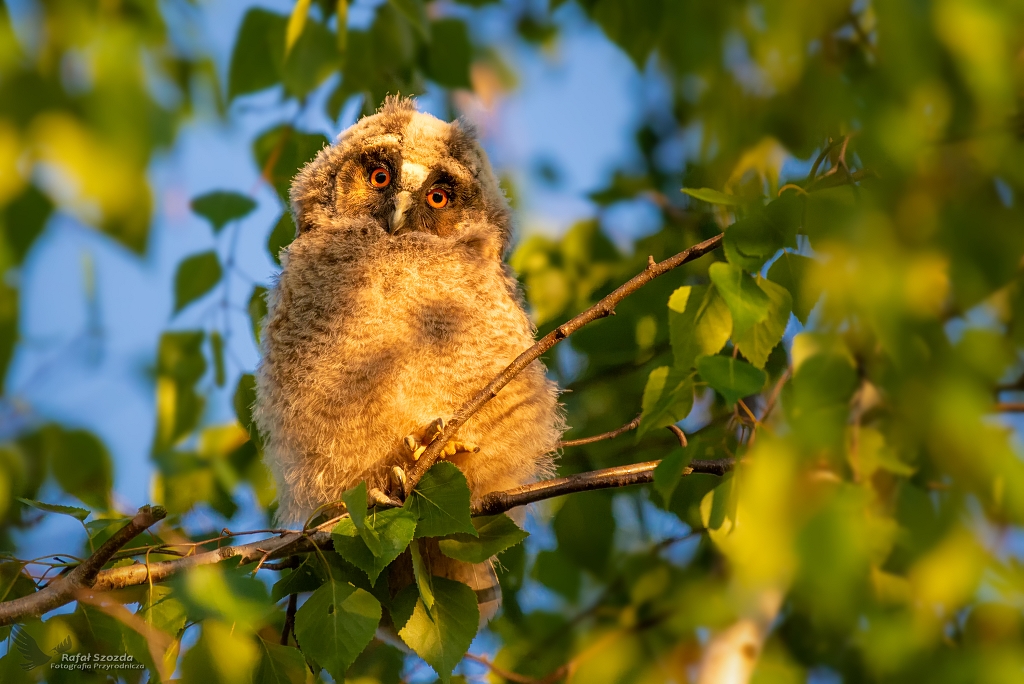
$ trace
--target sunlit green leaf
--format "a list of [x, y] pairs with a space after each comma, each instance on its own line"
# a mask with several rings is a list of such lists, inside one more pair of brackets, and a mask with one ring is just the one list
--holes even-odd
[[734, 343], [741, 353], [756, 367], [763, 368], [772, 350], [780, 341], [788, 323], [792, 306], [791, 296], [785, 288], [768, 280], [757, 278], [757, 285], [766, 295], [769, 302], [767, 316], [761, 321], [741, 332], [734, 332], [733, 337]]
[[406, 587], [395, 599], [392, 614], [401, 640], [433, 668], [443, 682], [450, 682], [452, 670], [462, 660], [476, 633], [479, 616], [476, 593], [462, 583], [435, 576], [433, 582], [435, 601], [432, 610], [428, 611], [415, 586]]
[[709, 269], [709, 275], [716, 289], [730, 310], [733, 323], [733, 335], [743, 334], [768, 316], [770, 301], [766, 293], [760, 288], [752, 277], [736, 266], [717, 261]]
[[473, 524], [477, 531], [478, 536], [463, 534], [455, 534], [438, 542], [441, 550], [446, 556], [470, 563], [483, 563], [491, 557], [520, 542], [530, 535], [521, 529], [505, 513], [493, 516], [485, 516], [473, 518]]
[[696, 199], [712, 204], [731, 206], [742, 204], [742, 199], [738, 197], [709, 188], [687, 188], [683, 187], [682, 192]]
[[675, 290], [669, 301], [669, 322], [675, 369], [686, 371], [693, 367], [698, 356], [715, 354], [723, 348], [732, 331], [732, 319], [728, 307], [714, 286], [687, 286]]
[[92, 513], [86, 509], [47, 503], [26, 499], [19, 497], [16, 499], [24, 504], [37, 509], [48, 512], [71, 516], [79, 520], [84, 520]]
[[701, 378], [722, 395], [728, 405], [732, 405], [744, 397], [761, 392], [767, 379], [766, 374], [761, 370], [739, 359], [716, 355], [703, 357], [698, 360], [697, 368]]
[[470, 512], [470, 491], [464, 475], [458, 467], [451, 463], [443, 461], [434, 464], [416, 485], [411, 496], [406, 501], [405, 508], [413, 512], [417, 518], [416, 537], [435, 537], [458, 533], [467, 533], [476, 537], [477, 532], [471, 521]]
[[637, 434], [638, 441], [646, 432], [673, 424], [685, 418], [691, 411], [693, 404], [693, 379], [691, 370], [682, 371], [666, 366], [662, 366], [651, 371], [643, 393], [641, 421]]
[[332, 531], [335, 547], [339, 554], [351, 563], [365, 572], [371, 583], [375, 584], [380, 573], [407, 548], [416, 531], [416, 519], [413, 513], [404, 509], [386, 509], [368, 514], [363, 527], [370, 532], [377, 541], [377, 546], [373, 549], [365, 542], [368, 535], [359, 533], [353, 520], [349, 518], [341, 520]]
[[326, 670], [337, 680], [343, 680], [346, 670], [372, 639], [381, 618], [381, 605], [370, 593], [346, 583], [332, 580], [327, 582], [313, 593], [296, 613], [295, 632], [304, 654]]

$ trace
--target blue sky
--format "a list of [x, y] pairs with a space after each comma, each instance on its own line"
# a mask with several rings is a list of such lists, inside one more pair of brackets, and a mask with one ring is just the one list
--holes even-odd
[[[148, 253], [141, 259], [70, 217], [54, 216], [21, 269], [23, 342], [7, 379], [9, 431], [18, 426], [51, 420], [88, 429], [103, 438], [115, 462], [115, 503], [126, 512], [150, 501], [150, 484], [154, 469], [148, 454], [154, 426], [154, 388], [147, 376], [161, 332], [169, 328], [190, 328], [214, 322], [232, 332], [226, 389], [214, 394], [203, 420], [211, 424], [233, 420], [230, 400], [238, 373], [251, 371], [258, 359], [245, 310], [253, 282], [267, 283], [276, 269], [265, 249], [267, 235], [283, 209], [273, 190], [261, 182], [248, 148], [255, 134], [295, 114], [295, 103], [282, 105], [273, 91], [234, 102], [225, 121], [204, 115], [185, 125], [173, 147], [154, 159], [149, 173], [157, 204]], [[535, 230], [557, 235], [576, 221], [596, 214], [585, 194], [602, 186], [616, 167], [638, 163], [633, 134], [644, 115], [664, 104], [664, 89], [655, 74], [643, 73], [570, 3], [556, 14], [561, 31], [557, 44], [543, 51], [522, 43], [512, 33], [508, 4], [478, 10], [453, 9], [471, 16], [476, 39], [497, 43], [504, 59], [516, 69], [519, 85], [488, 110], [471, 103], [466, 113], [480, 125], [486, 147], [498, 172], [513, 177], [522, 207], [518, 217], [520, 236]], [[229, 277], [229, 309], [218, 309], [215, 294], [172, 317], [172, 284], [176, 266], [184, 256], [213, 248], [226, 257], [234, 241], [238, 273]], [[171, 18], [186, 43], [210, 51], [225, 81], [234, 35], [249, 2], [209, 2], [188, 18]], [[218, 188], [250, 194], [258, 203], [258, 210], [214, 239], [207, 224], [188, 210], [190, 198]], [[19, 540], [21, 554], [36, 555], [78, 545], [81, 528], [55, 515]], [[632, 237], [657, 228], [657, 214], [641, 200], [606, 213], [603, 218], [613, 239], [626, 249]], [[299, 117], [299, 127], [335, 136], [355, 119], [358, 103], [344, 109], [339, 122], [327, 121], [318, 104], [333, 85], [329, 81]], [[358, 1], [350, 12], [350, 24], [366, 25], [380, 1]], [[236, 529], [261, 526], [242, 496], [243, 510], [231, 525]], [[561, 181], [556, 186], [542, 182], [533, 171], [541, 162], [556, 168]], [[438, 92], [430, 92], [420, 100], [424, 110], [440, 112]], [[197, 529], [224, 523], [200, 512], [190, 521]], [[31, 17], [31, 4], [12, 2], [15, 17]], [[289, 2], [263, 2], [271, 8], [287, 12]], [[52, 488], [39, 495], [45, 500], [56, 500]]]

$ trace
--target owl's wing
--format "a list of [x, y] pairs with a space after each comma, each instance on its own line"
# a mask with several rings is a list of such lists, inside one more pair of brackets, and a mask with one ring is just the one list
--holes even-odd
[[19, 625], [15, 625], [12, 632], [14, 642], [17, 649], [26, 662], [21, 663], [22, 669], [28, 671], [48, 662], [51, 658], [41, 650], [36, 641], [24, 628]]

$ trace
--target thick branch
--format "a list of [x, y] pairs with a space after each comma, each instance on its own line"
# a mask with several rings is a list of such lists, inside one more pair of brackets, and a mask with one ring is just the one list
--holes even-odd
[[166, 516], [166, 511], [161, 507], [144, 506], [140, 508], [136, 516], [122, 528], [116, 532], [90, 556], [68, 573], [55, 579], [40, 591], [11, 601], [0, 603], [0, 626], [5, 626], [28, 617], [39, 616], [53, 609], [73, 601], [80, 590], [92, 588], [96, 585], [98, 576], [102, 568], [116, 552], [144, 531]]
[[[176, 574], [200, 566], [213, 564], [236, 557], [239, 565], [259, 563], [309, 552], [315, 548], [332, 549], [331, 530], [337, 521], [331, 521], [311, 530], [282, 533], [275, 537], [242, 545], [226, 546], [210, 551], [172, 560], [138, 564], [96, 571], [132, 538], [164, 516], [163, 509], [145, 507], [128, 525], [113, 536], [92, 556], [65, 576], [55, 580], [40, 592], [13, 601], [0, 603], [0, 626], [5, 626], [32, 616], [37, 616], [75, 600], [77, 591], [86, 587], [99, 592], [163, 581]], [[576, 492], [646, 483], [653, 481], [653, 473], [660, 461], [611, 468], [543, 481], [504, 491], [491, 493], [472, 502], [473, 516], [492, 515], [534, 502]], [[684, 476], [693, 473], [723, 475], [734, 467], [732, 460], [710, 461], [695, 461], [682, 471]]]
[[[474, 501], [472, 505], [473, 515], [492, 515], [534, 502], [576, 492], [649, 483], [653, 481], [653, 472], [662, 461], [652, 461], [604, 469], [535, 483], [504, 491], [491, 493]], [[722, 476], [733, 468], [732, 460], [693, 460], [682, 474], [703, 473]]]
[[661, 262], [656, 262], [650, 257], [648, 265], [643, 271], [583, 312], [546, 335], [521, 354], [500, 374], [457, 410], [437, 439], [430, 444], [410, 471], [404, 489], [408, 496], [426, 471], [437, 461], [444, 446], [452, 439], [459, 428], [523, 370], [562, 340], [589, 323], [613, 314], [616, 307], [624, 298], [641, 288], [655, 278], [683, 264], [698, 258], [720, 246], [724, 234], [720, 234], [687, 249]]

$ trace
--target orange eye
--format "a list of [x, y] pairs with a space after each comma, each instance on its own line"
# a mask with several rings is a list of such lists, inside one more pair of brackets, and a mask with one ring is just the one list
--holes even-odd
[[431, 207], [439, 209], [444, 207], [448, 204], [449, 200], [448, 192], [440, 188], [433, 188], [427, 195], [427, 202]]
[[370, 173], [370, 181], [372, 186], [378, 188], [385, 188], [391, 183], [391, 174], [385, 167], [377, 167]]

